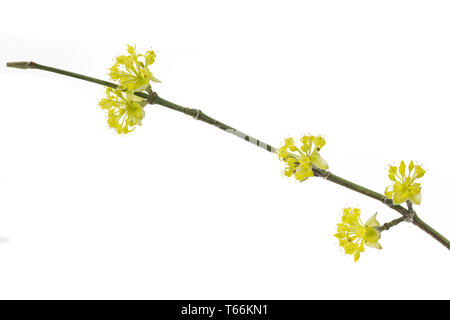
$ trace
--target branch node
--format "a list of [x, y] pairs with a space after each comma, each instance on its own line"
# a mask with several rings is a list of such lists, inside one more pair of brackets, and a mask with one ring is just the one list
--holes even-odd
[[313, 171], [314, 175], [324, 179], [327, 181], [330, 175], [330, 171], [325, 170], [318, 168], [313, 167]]
[[405, 221], [410, 223], [413, 222], [414, 218], [414, 217], [416, 214], [416, 213], [413, 208], [413, 205], [411, 201], [407, 200], [406, 202], [408, 210], [407, 209], [407, 214], [405, 214]]
[[404, 221], [407, 222], [412, 223], [414, 221], [414, 217], [416, 214], [416, 212], [415, 211], [411, 209], [412, 210], [408, 210], [408, 214], [405, 217]]
[[150, 95], [149, 103], [152, 104], [154, 104], [156, 99], [158, 96], [158, 94], [154, 91], [152, 91]]
[[196, 120], [198, 120], [200, 115], [201, 111], [200, 109], [191, 109], [197, 113], [192, 117]]
[[391, 208], [393, 207], [393, 201], [390, 199], [384, 196], [383, 195], [382, 201], [384, 204]]

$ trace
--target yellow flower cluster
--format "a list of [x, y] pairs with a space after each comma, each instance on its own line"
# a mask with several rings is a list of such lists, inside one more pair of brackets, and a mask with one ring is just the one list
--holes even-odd
[[149, 81], [160, 82], [149, 70], [149, 66], [154, 63], [156, 56], [154, 51], [147, 51], [145, 55], [136, 53], [135, 47], [128, 45], [128, 55], [122, 55], [116, 58], [116, 62], [110, 69], [110, 74], [111, 79], [119, 83], [117, 89], [109, 88], [106, 90], [107, 98], [103, 98], [100, 102], [101, 108], [108, 110], [107, 121], [108, 125], [120, 134], [127, 134], [134, 130], [136, 125], [140, 125], [145, 114], [143, 108], [148, 103], [143, 99], [133, 94], [150, 88]]
[[143, 108], [147, 102], [142, 98], [136, 96], [129, 92], [125, 92], [119, 89], [107, 88], [106, 93], [108, 98], [103, 98], [99, 103], [102, 109], [108, 110], [108, 125], [120, 134], [126, 134], [132, 132], [135, 128], [136, 125], [140, 125], [145, 114]]
[[116, 58], [116, 62], [110, 69], [110, 76], [112, 80], [119, 81], [119, 89], [130, 91], [144, 91], [148, 86], [150, 81], [159, 82], [149, 70], [149, 66], [154, 63], [156, 56], [155, 52], [153, 50], [147, 51], [145, 55], [137, 54], [135, 50], [135, 47], [128, 45], [128, 56], [122, 55]]
[[385, 196], [390, 199], [393, 199], [393, 204], [400, 204], [408, 200], [417, 205], [421, 204], [421, 188], [420, 183], [415, 182], [415, 180], [424, 176], [425, 170], [419, 165], [414, 165], [413, 161], [410, 162], [408, 168], [408, 176], [406, 176], [406, 166], [404, 161], [401, 162], [398, 168], [395, 166], [389, 166], [389, 178], [392, 182], [392, 185], [387, 187], [385, 190]]
[[[339, 243], [344, 249], [346, 254], [354, 255], [354, 262], [359, 260], [361, 252], [364, 252], [366, 246], [381, 249], [379, 241], [381, 231], [386, 229], [379, 228], [380, 224], [376, 218], [376, 213], [365, 222], [367, 223], [362, 223], [360, 216], [360, 209], [348, 207], [344, 209], [341, 222], [337, 224], [337, 233], [334, 235], [339, 239]], [[300, 140], [301, 146], [297, 147], [293, 138], [287, 138], [282, 146], [278, 150], [278, 158], [286, 163], [284, 174], [289, 177], [294, 175], [297, 180], [303, 181], [314, 175], [314, 168], [328, 170], [328, 163], [320, 156], [319, 152], [325, 144], [325, 140], [321, 137], [315, 136], [303, 136]], [[389, 178], [393, 183], [385, 189], [385, 197], [392, 199], [394, 204], [400, 204], [408, 200], [417, 205], [421, 203], [421, 185], [415, 181], [424, 176], [425, 171], [420, 165], [416, 165], [411, 161], [408, 167], [408, 175], [406, 175], [406, 164], [402, 160], [399, 167], [393, 166], [389, 167]], [[397, 224], [402, 220], [396, 220], [391, 226]]]
[[354, 254], [354, 262], [358, 261], [360, 257], [360, 253], [364, 251], [364, 245], [375, 248], [381, 249], [381, 246], [378, 242], [381, 233], [375, 228], [381, 225], [376, 219], [376, 212], [364, 225], [360, 218], [360, 209], [354, 208], [345, 208], [343, 212], [342, 222], [337, 224], [337, 233], [334, 235], [339, 239], [339, 243], [344, 249], [346, 254]]
[[312, 168], [328, 169], [328, 163], [320, 156], [319, 152], [325, 144], [325, 140], [321, 137], [309, 136], [303, 136], [300, 140], [302, 146], [299, 148], [295, 146], [293, 137], [285, 139], [285, 143], [278, 151], [279, 159], [285, 161], [287, 165], [284, 171], [284, 174], [289, 177], [294, 175], [297, 180], [303, 181], [310, 177], [314, 176]]

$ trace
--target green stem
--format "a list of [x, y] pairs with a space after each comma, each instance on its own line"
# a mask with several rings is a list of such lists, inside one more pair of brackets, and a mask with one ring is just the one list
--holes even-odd
[[192, 116], [194, 119], [199, 120], [214, 126], [229, 133], [234, 135], [268, 151], [276, 153], [277, 149], [268, 144], [267, 144], [240, 131], [207, 115], [200, 110], [196, 109], [186, 108], [173, 103], [162, 98], [157, 95], [153, 91], [153, 98], [151, 102], [153, 104], [158, 104], [179, 112]]
[[436, 240], [442, 244], [448, 249], [450, 250], [450, 241], [422, 220], [416, 215], [414, 215], [412, 223], [418, 227], [422, 230], [430, 235]]
[[406, 217], [404, 216], [403, 216], [399, 218], [391, 221], [391, 222], [386, 223], [379, 227], [376, 228], [381, 232], [382, 231], [386, 231], [390, 229], [392, 227], [404, 221]]
[[[407, 209], [399, 205], [394, 205], [391, 199], [388, 199], [383, 195], [335, 175], [328, 171], [314, 168], [313, 171], [315, 175], [372, 198], [382, 202], [394, 210], [402, 214], [402, 218], [393, 221], [404, 219], [402, 221], [412, 216], [413, 218], [412, 223], [430, 235], [450, 250], [450, 241], [420, 219], [411, 208]], [[202, 121], [234, 135], [260, 147], [269, 152], [277, 153], [277, 149], [234, 128], [204, 114], [201, 110], [183, 107], [166, 100], [160, 97], [154, 92], [149, 89], [149, 94], [142, 92], [134, 92], [135, 95], [145, 98], [152, 104], [158, 104], [168, 108], [191, 116], [198, 120]], [[117, 89], [118, 85], [113, 83], [64, 70], [38, 64], [34, 62], [9, 62], [6, 66], [21, 69], [38, 69], [63, 75], [83, 80]]]
[[313, 168], [314, 176], [321, 177], [327, 180], [335, 183], [352, 190], [362, 194], [379, 201], [383, 203], [404, 216], [409, 216], [410, 212], [405, 208], [399, 205], [394, 205], [392, 200], [387, 198], [383, 195], [340, 177], [334, 174], [329, 171], [324, 170], [315, 168]]
[[[29, 62], [24, 62], [8, 62], [6, 67], [10, 67], [22, 69], [37, 69], [41, 70], [55, 73], [71, 77], [98, 84], [115, 89], [119, 86], [117, 84], [102, 80], [80, 74], [68, 71], [47, 66], [36, 63], [31, 61]], [[142, 92], [137, 92], [133, 94], [146, 99], [151, 99], [150, 95]]]

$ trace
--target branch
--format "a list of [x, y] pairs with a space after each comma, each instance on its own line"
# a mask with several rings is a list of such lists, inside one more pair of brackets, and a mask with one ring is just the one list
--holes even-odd
[[382, 231], [386, 231], [390, 229], [392, 227], [404, 221], [405, 221], [405, 216], [404, 216], [397, 219], [393, 220], [390, 222], [386, 223], [379, 227], [377, 227], [377, 230], [381, 232]]
[[[404, 220], [411, 220], [412, 216], [412, 223], [427, 233], [450, 250], [450, 241], [436, 231], [417, 216], [410, 203], [407, 203], [408, 209], [398, 205], [394, 205], [392, 200], [387, 198], [383, 195], [335, 175], [328, 171], [320, 169], [313, 168], [314, 175], [325, 179], [384, 203], [392, 209], [402, 214], [402, 218], [394, 220], [387, 224], [386, 230]], [[150, 104], [157, 104], [168, 108], [191, 116], [195, 119], [207, 123], [247, 141], [272, 153], [276, 153], [279, 151], [270, 145], [252, 137], [230, 126], [204, 114], [201, 110], [183, 107], [166, 100], [158, 96], [155, 92], [148, 90], [148, 93], [140, 92], [132, 93], [148, 100]], [[7, 67], [23, 69], [38, 69], [63, 75], [83, 80], [117, 89], [118, 85], [113, 83], [76, 73], [38, 64], [34, 62], [8, 62]]]

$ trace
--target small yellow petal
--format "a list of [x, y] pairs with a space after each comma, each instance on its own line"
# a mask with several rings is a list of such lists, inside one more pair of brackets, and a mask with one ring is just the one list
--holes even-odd
[[395, 166], [389, 166], [389, 174], [391, 174], [395, 176], [397, 173], [397, 167]]
[[420, 178], [424, 176], [425, 172], [425, 171], [421, 166], [417, 165], [415, 167], [416, 178]]
[[366, 245], [372, 248], [378, 249], [382, 249], [382, 247], [380, 243], [376, 242], [377, 243], [366, 243]]
[[410, 161], [410, 163], [408, 167], [409, 172], [411, 172], [414, 168], [414, 166], [413, 161]]
[[408, 195], [406, 191], [398, 190], [399, 191], [394, 191], [393, 200], [394, 204], [400, 204], [406, 201], [408, 197]]
[[328, 165], [327, 161], [322, 158], [319, 154], [316, 153], [311, 156], [311, 162], [313, 165], [314, 166], [321, 169], [326, 170], [328, 169]]
[[409, 196], [409, 200], [413, 203], [417, 205], [420, 205], [422, 198], [421, 192], [420, 192]]
[[380, 226], [380, 224], [376, 219], [377, 213], [374, 214], [367, 220], [366, 225], [370, 227], [376, 227]]
[[393, 194], [393, 190], [389, 190], [390, 186], [388, 186], [387, 188], [386, 186], [385, 192], [386, 193], [384, 193], [387, 198], [392, 199]]
[[399, 172], [401, 176], [405, 176], [405, 172], [406, 166], [404, 161], [402, 160], [400, 165], [399, 168]]

